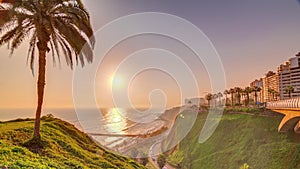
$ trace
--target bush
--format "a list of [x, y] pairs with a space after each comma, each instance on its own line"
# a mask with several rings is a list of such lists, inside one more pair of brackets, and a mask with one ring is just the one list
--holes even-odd
[[143, 152], [141, 152], [141, 157], [145, 157], [140, 159], [140, 163], [145, 166], [146, 166], [146, 165], [149, 161], [148, 162], [147, 154]]
[[157, 162], [158, 166], [162, 169], [166, 163], [166, 159], [165, 155], [161, 154], [160, 154], [157, 160]]

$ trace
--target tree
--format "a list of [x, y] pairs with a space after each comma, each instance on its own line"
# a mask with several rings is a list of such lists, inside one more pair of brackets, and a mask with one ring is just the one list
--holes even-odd
[[205, 97], [208, 102], [209, 107], [211, 102], [211, 101], [213, 97], [214, 96], [210, 93], [208, 93]]
[[275, 92], [275, 90], [270, 88], [269, 87], [268, 92], [271, 96], [272, 94], [272, 99], [270, 100], [274, 100]]
[[250, 95], [249, 97], [250, 93], [254, 90], [250, 87], [246, 87], [244, 90], [244, 92], [247, 98], [246, 97], [245, 105], [248, 106], [250, 101]]
[[234, 95], [235, 91], [232, 87], [229, 91], [230, 91], [231, 97], [231, 106], [234, 106]]
[[166, 163], [166, 159], [165, 155], [161, 154], [160, 154], [157, 160], [157, 163], [160, 169], [162, 169]]
[[57, 58], [60, 62], [60, 51], [62, 51], [69, 67], [73, 68], [73, 60], [76, 59], [78, 65], [79, 61], [83, 67], [85, 62], [92, 63], [93, 55], [92, 49], [95, 43], [93, 35], [93, 31], [90, 24], [90, 18], [88, 13], [80, 0], [20, 0], [13, 2], [0, 3], [1, 13], [6, 13], [0, 24], [0, 29], [2, 33], [0, 40], [0, 45], [8, 44], [12, 54], [22, 43], [27, 38], [29, 38], [28, 60], [29, 60], [31, 69], [34, 75], [34, 65], [36, 48], [38, 52], [38, 75], [37, 86], [38, 102], [36, 110], [36, 114], [34, 132], [34, 138], [40, 139], [40, 120], [43, 102], [45, 82], [46, 66], [46, 54], [51, 51], [54, 64], [55, 64]]
[[242, 89], [239, 87], [235, 87], [234, 90], [235, 91], [237, 100], [239, 105], [242, 103], [240, 103], [241, 101], [241, 97]]
[[222, 104], [221, 100], [223, 96], [223, 95], [220, 91], [217, 95], [219, 99], [219, 103], [220, 107]]
[[228, 99], [227, 95], [231, 93], [230, 92], [229, 90], [225, 90], [223, 93], [225, 96], [225, 105], [228, 104]]
[[275, 100], [279, 100], [278, 97], [280, 97], [280, 94], [277, 90], [275, 93]]
[[218, 94], [213, 94], [212, 98], [213, 97], [214, 106], [216, 107], [217, 106], [217, 102]]
[[260, 92], [261, 90], [261, 88], [256, 86], [253, 88], [253, 90], [255, 94], [254, 93], [255, 99], [255, 103], [256, 105], [258, 100], [257, 97], [258, 97], [257, 92]]
[[145, 166], [146, 166], [149, 161], [147, 157], [149, 155], [145, 154], [147, 153], [141, 152], [141, 157], [143, 158], [140, 158], [140, 163]]
[[291, 98], [291, 93], [294, 92], [294, 87], [292, 86], [287, 86], [285, 90], [288, 94], [289, 98]]

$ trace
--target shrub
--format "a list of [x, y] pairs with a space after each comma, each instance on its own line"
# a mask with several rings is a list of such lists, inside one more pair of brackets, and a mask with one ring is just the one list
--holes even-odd
[[166, 159], [165, 155], [161, 154], [160, 154], [157, 160], [157, 162], [158, 166], [162, 169], [166, 163]]

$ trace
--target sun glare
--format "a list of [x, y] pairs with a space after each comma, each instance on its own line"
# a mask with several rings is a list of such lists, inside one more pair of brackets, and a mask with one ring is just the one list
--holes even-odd
[[117, 88], [122, 87], [123, 83], [123, 81], [121, 77], [121, 76], [116, 75], [112, 75], [110, 79], [110, 85], [113, 87], [119, 87]]
[[124, 117], [126, 115], [124, 111], [124, 110], [117, 108], [114, 108], [110, 109], [108, 113], [108, 118], [107, 118], [109, 125], [110, 123], [109, 128], [109, 130], [113, 132], [116, 132], [120, 133], [124, 132], [122, 131], [126, 126], [127, 125], [126, 120]]

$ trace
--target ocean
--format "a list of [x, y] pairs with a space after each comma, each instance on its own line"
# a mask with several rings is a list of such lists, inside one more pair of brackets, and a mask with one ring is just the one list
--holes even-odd
[[[125, 137], [115, 137], [111, 134], [123, 135], [130, 134], [141, 134], [149, 132], [154, 131], [163, 126], [164, 122], [158, 118], [162, 113], [158, 110], [151, 113], [137, 113], [135, 110], [131, 109], [114, 108], [108, 109], [78, 109], [78, 110], [66, 108], [60, 109], [43, 109], [42, 116], [49, 114], [55, 115], [54, 116], [70, 123], [86, 133], [102, 134], [101, 136], [97, 135], [90, 135], [102, 145], [110, 149], [114, 149], [127, 142], [131, 142], [134, 140], [132, 138], [124, 136]], [[0, 121], [7, 121], [16, 119], [21, 118], [35, 118], [35, 109], [0, 109]], [[134, 117], [131, 115], [135, 115]]]

